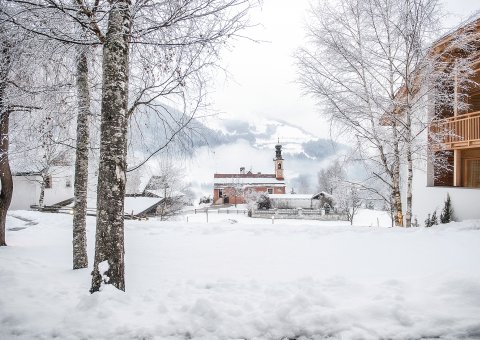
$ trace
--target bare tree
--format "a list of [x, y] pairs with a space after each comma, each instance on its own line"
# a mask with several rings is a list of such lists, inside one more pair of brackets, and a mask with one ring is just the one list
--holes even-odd
[[9, 41], [5, 35], [4, 28], [0, 27], [0, 94], [0, 182], [1, 186], [0, 197], [0, 246], [6, 246], [5, 226], [6, 220], [6, 215], [11, 202], [13, 190], [13, 182], [8, 158], [9, 148], [9, 116], [11, 112], [6, 99], [6, 94], [12, 61], [12, 48]]
[[153, 175], [145, 188], [147, 194], [151, 193], [162, 198], [162, 202], [158, 207], [156, 213], [163, 221], [179, 214], [186, 205], [186, 199], [185, 194], [188, 188], [184, 180], [185, 176], [184, 169], [177, 165], [170, 159], [167, 158], [160, 161], [156, 170], [152, 171]]
[[345, 169], [337, 159], [330, 166], [325, 169], [321, 169], [317, 174], [318, 180], [318, 186], [317, 188], [319, 192], [323, 191], [328, 193], [333, 196], [334, 190], [338, 187], [339, 183], [346, 179], [346, 173]]
[[[394, 98], [396, 89], [393, 68], [394, 53], [393, 42], [387, 41], [387, 50], [378, 45], [375, 38], [375, 28], [371, 20], [377, 22], [377, 18], [369, 18], [368, 2], [353, 0], [343, 0], [341, 5], [326, 4], [313, 9], [311, 23], [308, 29], [312, 41], [310, 49], [305, 48], [299, 51], [298, 58], [301, 81], [306, 92], [314, 95], [324, 107], [329, 118], [344, 132], [355, 136], [365, 158], [377, 159], [382, 171], [375, 174], [390, 186], [397, 213], [397, 225], [402, 225], [403, 221], [402, 214], [400, 186], [400, 148], [396, 121], [385, 127], [379, 124], [380, 120], [390, 113], [388, 98]], [[392, 35], [387, 35], [388, 39], [393, 39]], [[385, 9], [391, 8], [385, 4]]]
[[[341, 0], [339, 4], [328, 3], [313, 8], [308, 30], [311, 40], [310, 47], [301, 49], [298, 54], [300, 80], [306, 92], [316, 97], [327, 115], [338, 129], [355, 137], [359, 156], [371, 164], [370, 174], [383, 182], [390, 193], [395, 213], [395, 224], [399, 226], [410, 226], [412, 213], [412, 185], [414, 160], [424, 154], [426, 143], [419, 143], [430, 122], [426, 114], [433, 96], [435, 102], [451, 103], [452, 97], [445, 85], [451, 82], [451, 75], [445, 71], [445, 56], [457, 49], [465, 50], [465, 45], [460, 38], [442, 53], [432, 53], [429, 46], [438, 30], [438, 0], [408, 0], [404, 1], [382, 0]], [[405, 183], [407, 193], [405, 220], [402, 204], [402, 185], [401, 168], [406, 165], [407, 176]]]
[[233, 196], [234, 204], [235, 207], [237, 207], [237, 197], [243, 196], [244, 194], [244, 187], [243, 183], [240, 178], [236, 177], [233, 177], [228, 185], [228, 187], [225, 191], [225, 195], [226, 194], [231, 197]]
[[[59, 145], [54, 145], [52, 136], [49, 137], [49, 150], [58, 149], [60, 145], [76, 151], [76, 159], [74, 189], [75, 204], [73, 218], [73, 269], [87, 267], [85, 220], [86, 216], [86, 200], [88, 180], [88, 147], [89, 141], [88, 128], [88, 120], [90, 107], [89, 76], [86, 46], [99, 44], [103, 38], [96, 22], [98, 10], [102, 11], [99, 1], [94, 9], [90, 10], [83, 1], [40, 1], [36, 2], [22, 1], [11, 1], [10, 10], [5, 13], [6, 20], [31, 36], [47, 45], [53, 44], [63, 47], [58, 51], [66, 60], [66, 64], [59, 62], [57, 67], [50, 71], [57, 86], [61, 85], [59, 79], [55, 79], [59, 73], [65, 73], [72, 76], [71, 69], [76, 69], [78, 107], [77, 132], [77, 139], [76, 146], [72, 139], [59, 141]], [[44, 158], [47, 162], [47, 166], [42, 169], [41, 194], [39, 205], [43, 206], [43, 195], [46, 182], [51, 176], [49, 164], [56, 161], [56, 157], [50, 157], [53, 152], [44, 152], [49, 156]], [[64, 98], [73, 97], [71, 85], [68, 90], [64, 92]], [[62, 101], [60, 107], [66, 105], [72, 107], [69, 102]], [[72, 67], [72, 63], [76, 64], [76, 67]], [[71, 48], [73, 44], [77, 48]], [[70, 79], [66, 83], [72, 83]]]
[[258, 208], [258, 201], [260, 196], [264, 194], [263, 192], [257, 191], [252, 188], [250, 188], [245, 191], [245, 196], [248, 212], [249, 210], [249, 216], [251, 216], [252, 211]]
[[35, 82], [30, 76], [36, 68], [35, 56], [28, 52], [31, 48], [35, 48], [32, 42], [31, 37], [16, 29], [16, 27], [7, 21], [8, 12], [9, 8], [7, 3], [3, 2], [0, 5], [0, 182], [1, 186], [0, 197], [0, 246], [6, 246], [5, 224], [7, 212], [11, 202], [13, 191], [13, 182], [10, 164], [10, 144], [11, 122], [12, 114], [27, 112], [37, 108], [31, 98], [35, 91], [28, 92], [28, 85]]
[[[45, 88], [35, 95], [37, 101], [42, 107], [36, 110], [31, 114], [24, 114], [21, 118], [18, 123], [23, 123], [21, 128], [17, 128], [15, 135], [12, 138], [14, 146], [14, 153], [22, 157], [16, 157], [14, 164], [16, 168], [20, 168], [24, 171], [36, 172], [41, 175], [37, 181], [40, 186], [40, 194], [38, 198], [38, 207], [44, 207], [45, 189], [51, 186], [53, 178], [59, 176], [65, 176], [66, 169], [71, 163], [71, 158], [73, 149], [69, 144], [71, 140], [72, 115], [70, 115], [69, 105], [63, 101], [65, 95], [68, 96], [69, 90], [63, 91], [64, 90], [49, 89], [50, 85], [45, 82], [43, 85]], [[44, 73], [49, 73], [47, 68]]]
[[311, 193], [311, 189], [310, 176], [306, 174], [299, 174], [298, 176], [292, 179], [292, 185], [298, 190], [296, 190], [298, 194], [307, 194]]
[[360, 197], [358, 185], [346, 182], [342, 182], [339, 187], [335, 196], [336, 207], [346, 214], [347, 218], [351, 225], [353, 224], [353, 220], [361, 206], [362, 201]]

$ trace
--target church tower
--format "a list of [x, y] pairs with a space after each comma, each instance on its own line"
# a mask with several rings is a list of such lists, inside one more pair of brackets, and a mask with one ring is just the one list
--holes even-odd
[[274, 159], [275, 171], [275, 175], [277, 180], [284, 180], [284, 175], [283, 170], [284, 172], [282, 153], [281, 155], [281, 150], [282, 146], [278, 143], [275, 147], [276, 151], [276, 156]]

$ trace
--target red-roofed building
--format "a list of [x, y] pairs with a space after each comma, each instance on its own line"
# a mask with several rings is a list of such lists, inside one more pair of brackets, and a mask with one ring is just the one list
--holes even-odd
[[252, 191], [257, 192], [262, 192], [270, 194], [285, 194], [286, 185], [284, 179], [284, 169], [281, 151], [282, 146], [277, 143], [275, 159], [273, 159], [275, 172], [272, 174], [252, 173], [251, 171], [245, 172], [245, 168], [241, 167], [239, 173], [233, 174], [214, 173], [214, 204], [241, 204], [246, 202], [245, 194]]

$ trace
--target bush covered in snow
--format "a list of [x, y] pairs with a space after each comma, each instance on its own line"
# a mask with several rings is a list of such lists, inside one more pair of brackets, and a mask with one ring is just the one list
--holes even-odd
[[257, 204], [257, 208], [260, 210], [266, 209], [267, 210], [271, 209], [272, 206], [271, 201], [268, 195], [269, 194], [262, 194], [258, 197]]

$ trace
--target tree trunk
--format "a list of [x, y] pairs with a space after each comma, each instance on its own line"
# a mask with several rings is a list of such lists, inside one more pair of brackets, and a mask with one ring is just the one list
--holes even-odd
[[392, 194], [395, 220], [395, 224], [396, 226], [403, 227], [403, 214], [402, 210], [401, 193], [399, 187], [399, 181], [398, 177], [394, 179], [393, 188]]
[[5, 230], [6, 224], [6, 215], [11, 202], [13, 191], [13, 183], [12, 176], [9, 164], [8, 154], [9, 144], [9, 111], [5, 106], [3, 100], [4, 91], [0, 89], [0, 181], [1, 185], [0, 196], [0, 246], [6, 246], [6, 234]]
[[392, 197], [395, 210], [395, 222], [396, 226], [403, 227], [403, 215], [401, 195], [400, 184], [400, 159], [399, 140], [397, 126], [395, 122], [392, 123], [393, 135], [393, 143], [394, 161], [391, 178], [392, 182]]
[[40, 189], [40, 193], [39, 200], [38, 204], [40, 208], [43, 208], [44, 204], [44, 200], [46, 181], [48, 176], [46, 173], [42, 173], [42, 180]]
[[412, 192], [413, 172], [413, 162], [412, 157], [411, 146], [407, 145], [407, 183], [406, 204], [405, 227], [411, 227], [412, 215], [412, 206], [413, 196]]
[[12, 60], [10, 52], [10, 45], [8, 41], [2, 41], [2, 46], [3, 48], [0, 52], [1, 65], [0, 66], [0, 182], [1, 186], [0, 193], [0, 246], [6, 246], [6, 217], [11, 201], [13, 193], [13, 181], [8, 157], [9, 149], [9, 127], [10, 109], [6, 102], [6, 92], [8, 77], [10, 71]]
[[87, 196], [88, 184], [88, 154], [89, 132], [90, 100], [90, 95], [88, 79], [88, 65], [87, 56], [84, 47], [80, 47], [77, 56], [77, 75], [76, 79], [78, 102], [77, 131], [74, 193], [75, 203], [73, 213], [73, 269], [88, 268], [87, 242], [86, 231]]
[[112, 3], [108, 20], [108, 29], [103, 47], [103, 77], [101, 125], [100, 158], [97, 194], [97, 213], [95, 257], [92, 279], [91, 293], [98, 291], [102, 283], [114, 285], [118, 290], [125, 290], [124, 265], [124, 201], [125, 187], [127, 114], [128, 94], [129, 43], [131, 22], [130, 17], [131, 0], [119, 0]]
[[412, 215], [412, 205], [413, 195], [412, 191], [413, 171], [412, 143], [411, 131], [412, 129], [411, 116], [412, 112], [410, 106], [406, 111], [406, 142], [406, 147], [407, 169], [407, 181], [406, 204], [405, 227], [411, 227]]
[[162, 203], [163, 208], [161, 210], [161, 221], [163, 221], [167, 210], [167, 188], [165, 184], [164, 189], [163, 205]]

